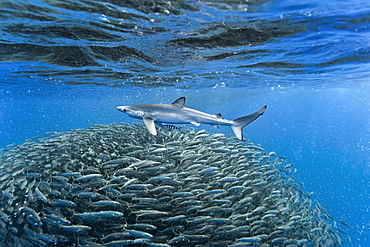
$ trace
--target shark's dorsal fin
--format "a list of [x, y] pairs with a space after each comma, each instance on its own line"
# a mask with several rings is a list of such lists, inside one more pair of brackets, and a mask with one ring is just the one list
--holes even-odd
[[220, 114], [216, 114], [216, 117], [222, 119], [223, 119], [222, 115]]
[[181, 97], [179, 98], [172, 103], [172, 105], [175, 105], [182, 108], [186, 106], [184, 105], [185, 103], [186, 98], [185, 97]]

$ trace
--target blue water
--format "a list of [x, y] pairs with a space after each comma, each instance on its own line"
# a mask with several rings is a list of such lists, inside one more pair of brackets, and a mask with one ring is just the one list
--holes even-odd
[[[43, 136], [45, 132], [85, 128], [97, 123], [137, 122], [116, 110], [115, 106], [146, 103], [169, 103], [182, 96], [187, 96], [186, 106], [210, 113], [222, 113], [224, 118], [233, 119], [253, 112], [268, 104], [265, 114], [244, 129], [244, 137], [285, 158], [297, 168], [296, 181], [303, 182], [305, 190], [314, 192], [313, 199], [326, 208], [336, 221], [344, 220], [353, 227], [340, 226], [351, 238], [354, 246], [370, 246], [370, 106], [370, 2], [366, 0], [340, 1], [207, 1], [60, 1], [2, 0], [0, 7], [0, 148], [12, 143], [19, 144], [34, 136]], [[203, 125], [195, 128], [232, 135], [227, 126], [217, 130]], [[351, 246], [347, 239], [342, 246]]]

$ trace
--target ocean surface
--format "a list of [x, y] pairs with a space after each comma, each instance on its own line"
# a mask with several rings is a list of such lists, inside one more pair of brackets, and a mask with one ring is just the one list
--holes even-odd
[[[313, 192], [312, 199], [326, 208], [335, 220], [347, 222], [351, 227], [339, 226], [345, 233], [343, 246], [370, 246], [370, 4], [368, 0], [330, 1], [262, 0], [195, 1], [134, 0], [130, 1], [66, 0], [1, 0], [0, 5], [0, 148], [24, 143], [26, 139], [36, 136], [44, 137], [45, 132], [63, 132], [73, 129], [87, 128], [95, 124], [108, 124], [120, 122], [140, 122], [114, 109], [120, 105], [155, 103], [169, 103], [185, 95], [187, 107], [215, 114], [220, 112], [225, 119], [234, 119], [254, 112], [268, 104], [265, 114], [244, 129], [244, 138], [282, 156], [297, 169], [296, 182], [304, 184], [303, 190]], [[187, 125], [182, 128], [205, 129], [211, 133], [233, 134], [228, 127], [222, 126], [218, 129], [203, 125], [199, 127]], [[347, 239], [346, 235], [350, 236], [352, 244]]]

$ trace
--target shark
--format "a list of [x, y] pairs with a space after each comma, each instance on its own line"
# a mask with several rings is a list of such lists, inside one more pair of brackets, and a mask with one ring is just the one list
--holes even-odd
[[219, 114], [214, 115], [210, 114], [186, 107], [185, 105], [186, 97], [181, 97], [170, 104], [145, 104], [125, 106], [121, 106], [115, 107], [120, 111], [126, 114], [130, 117], [143, 120], [145, 126], [152, 135], [157, 135], [157, 131], [155, 127], [155, 124], [165, 129], [178, 129], [178, 127], [169, 124], [192, 124], [199, 127], [201, 123], [211, 125], [216, 128], [220, 125], [229, 126], [235, 135], [239, 140], [243, 140], [243, 136], [242, 129], [255, 120], [265, 112], [267, 105], [266, 105], [254, 113], [232, 120], [225, 119]]

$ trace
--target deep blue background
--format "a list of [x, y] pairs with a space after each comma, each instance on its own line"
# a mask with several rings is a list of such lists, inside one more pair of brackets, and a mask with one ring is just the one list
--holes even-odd
[[[228, 1], [228, 5], [215, 1], [139, 1], [148, 5], [125, 6], [126, 1], [94, 1], [66, 0], [62, 1], [34, 0], [2, 0], [0, 7], [0, 149], [12, 143], [20, 144], [29, 138], [53, 131], [61, 132], [79, 128], [87, 128], [95, 124], [108, 124], [118, 122], [137, 122], [116, 110], [115, 106], [148, 103], [169, 103], [182, 96], [187, 97], [186, 106], [209, 113], [221, 113], [224, 118], [232, 119], [246, 115], [268, 105], [265, 114], [244, 129], [244, 137], [281, 156], [285, 156], [288, 163], [294, 163], [297, 168], [296, 181], [304, 183], [304, 190], [314, 192], [313, 199], [327, 209], [336, 221], [345, 220], [352, 228], [337, 224], [351, 236], [354, 246], [370, 247], [370, 2], [366, 0], [297, 1], [293, 0], [264, 1]], [[229, 127], [221, 126], [219, 130], [203, 125], [195, 129], [231, 134]], [[245, 41], [248, 32], [261, 34], [266, 39]], [[158, 4], [155, 9], [148, 2]], [[346, 240], [344, 246], [351, 246]]]

